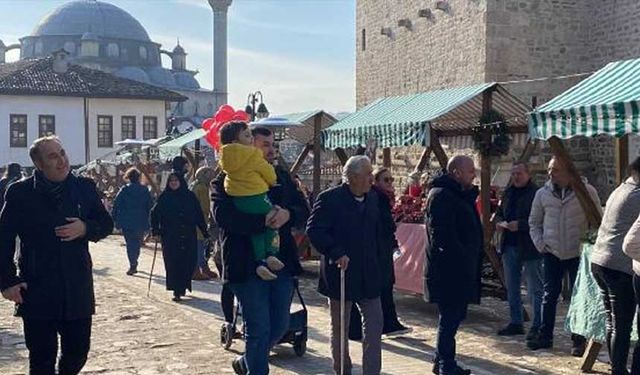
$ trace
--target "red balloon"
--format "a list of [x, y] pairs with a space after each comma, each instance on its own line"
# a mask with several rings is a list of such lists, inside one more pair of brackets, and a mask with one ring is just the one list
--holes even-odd
[[214, 124], [215, 120], [212, 118], [206, 118], [202, 123], [201, 127], [206, 131], [208, 131]]
[[205, 138], [205, 139], [216, 151], [219, 150], [219, 143], [220, 139], [219, 137], [219, 133], [217, 130], [211, 129], [206, 133]]
[[233, 120], [241, 121], [245, 122], [249, 121], [249, 118], [246, 112], [242, 110], [239, 110], [234, 113]]

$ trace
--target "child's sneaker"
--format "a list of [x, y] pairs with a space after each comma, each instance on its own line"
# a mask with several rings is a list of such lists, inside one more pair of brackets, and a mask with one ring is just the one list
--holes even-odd
[[284, 268], [284, 264], [276, 257], [274, 256], [268, 256], [265, 260], [266, 263], [268, 267], [271, 271], [279, 271]]
[[256, 272], [259, 277], [264, 280], [267, 281], [276, 280], [277, 276], [269, 270], [270, 269], [263, 265], [261, 265], [256, 268]]

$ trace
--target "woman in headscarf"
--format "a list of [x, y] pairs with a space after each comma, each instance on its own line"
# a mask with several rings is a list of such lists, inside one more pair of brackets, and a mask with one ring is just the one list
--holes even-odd
[[[195, 174], [195, 182], [190, 189], [195, 195], [199, 202], [205, 221], [208, 222], [210, 211], [210, 191], [209, 186], [215, 175], [213, 168], [204, 166], [199, 168]], [[208, 263], [207, 250], [209, 246], [209, 242], [205, 240], [204, 234], [198, 229], [197, 244], [197, 262], [192, 279], [195, 280], [209, 280], [218, 276], [209, 268]]]
[[202, 232], [205, 238], [209, 237], [201, 208], [196, 196], [189, 190], [179, 174], [173, 173], [169, 176], [166, 188], [160, 196], [157, 203], [151, 212], [152, 235], [161, 237], [163, 255], [166, 273], [166, 288], [173, 291], [173, 300], [179, 302], [187, 289], [191, 291], [191, 278], [197, 262], [197, 228]]
[[125, 172], [124, 179], [129, 183], [121, 188], [116, 197], [113, 206], [112, 215], [117, 228], [122, 229], [126, 245], [128, 258], [130, 267], [126, 274], [131, 275], [137, 274], [138, 259], [140, 254], [140, 250], [145, 233], [149, 228], [149, 214], [153, 201], [148, 188], [140, 183], [141, 172], [136, 168], [132, 167]]

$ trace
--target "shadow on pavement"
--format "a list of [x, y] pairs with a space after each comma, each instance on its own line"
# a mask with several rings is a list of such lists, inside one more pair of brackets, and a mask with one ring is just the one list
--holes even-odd
[[24, 338], [22, 334], [17, 334], [4, 328], [0, 328], [0, 368], [11, 363], [20, 362], [24, 362], [25, 358], [19, 353], [24, 353]]

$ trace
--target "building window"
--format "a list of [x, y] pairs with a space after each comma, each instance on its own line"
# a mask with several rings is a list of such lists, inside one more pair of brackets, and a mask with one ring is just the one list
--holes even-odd
[[10, 114], [10, 147], [20, 147], [27, 148], [27, 115]]
[[362, 31], [361, 40], [362, 38], [362, 51], [365, 51], [366, 49], [366, 29], [363, 28]]
[[118, 57], [119, 55], [119, 49], [117, 44], [113, 43], [109, 43], [107, 47], [107, 56], [110, 57]]
[[146, 47], [144, 46], [140, 46], [139, 49], [140, 58], [143, 60], [147, 60], [148, 56], [148, 52]]
[[66, 50], [69, 54], [74, 55], [76, 50], [76, 46], [74, 42], [69, 41], [64, 43], [64, 50]]
[[101, 116], [99, 115], [97, 119], [97, 127], [98, 147], [105, 148], [113, 148], [113, 120], [112, 116]]
[[157, 138], [158, 130], [157, 117], [145, 116], [143, 118], [143, 140], [153, 139]]
[[38, 40], [35, 44], [34, 50], [34, 54], [36, 55], [40, 55], [43, 54], [43, 45], [42, 41]]
[[121, 120], [122, 128], [121, 134], [122, 140], [131, 139], [136, 139], [136, 116], [122, 116]]
[[55, 116], [51, 115], [39, 115], [39, 137], [43, 137], [53, 135], [55, 134]]

